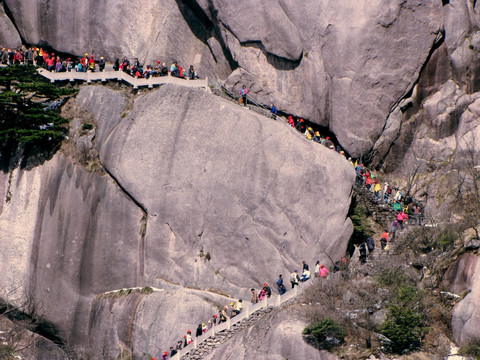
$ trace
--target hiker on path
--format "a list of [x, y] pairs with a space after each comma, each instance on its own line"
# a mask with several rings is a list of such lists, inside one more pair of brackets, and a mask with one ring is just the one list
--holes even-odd
[[329, 272], [329, 270], [323, 265], [320, 266], [319, 276], [322, 278], [324, 278], [328, 276]]
[[300, 281], [298, 274], [298, 270], [295, 270], [290, 276], [290, 281], [292, 286], [292, 290], [296, 284], [298, 287], [299, 283], [299, 279]]
[[367, 245], [369, 255], [371, 255], [373, 252], [375, 248], [375, 244], [374, 240], [372, 236], [369, 236], [367, 239], [366, 243]]
[[304, 282], [310, 279], [311, 275], [310, 271], [306, 269], [304, 269], [301, 276], [300, 281]]
[[240, 300], [235, 304], [233, 309], [232, 312], [235, 312], [236, 315], [240, 314], [243, 308], [243, 303], [242, 299], [238, 299]]
[[385, 249], [388, 243], [388, 235], [389, 237], [387, 230], [385, 230], [385, 231], [382, 235], [380, 242], [381, 242], [381, 246], [382, 250], [387, 250]]
[[269, 287], [268, 283], [264, 283], [263, 288], [265, 291], [268, 298], [272, 297], [271, 296], [271, 292], [272, 294], [271, 290], [270, 285]]
[[280, 274], [276, 284], [277, 284], [277, 289], [280, 295], [282, 295], [287, 291], [283, 283], [283, 279], [282, 274]]
[[220, 319], [219, 323], [226, 322], [229, 317], [227, 313], [228, 307], [225, 305], [221, 311], [220, 314]]
[[196, 335], [194, 336], [198, 337], [202, 335], [202, 324], [199, 324], [196, 330]]
[[251, 288], [252, 298], [251, 300], [252, 304], [253, 305], [257, 303], [258, 303], [258, 295], [255, 289], [253, 288]]
[[317, 261], [315, 266], [314, 275], [315, 277], [319, 277], [320, 267], [320, 261]]
[[366, 263], [367, 253], [367, 248], [365, 242], [364, 242], [359, 245], [359, 250], [360, 256], [359, 254], [360, 261], [363, 265], [364, 264]]
[[309, 270], [309, 265], [305, 263], [307, 262], [303, 261], [302, 262], [302, 273], [304, 269], [305, 270]]
[[246, 85], [242, 85], [242, 90], [241, 88], [240, 94], [242, 97], [243, 105], [246, 106], [247, 106], [247, 100], [248, 88], [247, 90]]
[[276, 120], [278, 112], [275, 105], [272, 102], [271, 106], [271, 110], [270, 111], [272, 115], [272, 117], [275, 121]]

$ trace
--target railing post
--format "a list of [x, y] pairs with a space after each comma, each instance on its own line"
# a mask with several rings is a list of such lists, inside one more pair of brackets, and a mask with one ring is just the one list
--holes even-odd
[[248, 305], [250, 306], [246, 306], [244, 310], [246, 313], [246, 314], [245, 318], [248, 319], [249, 319], [250, 315], [250, 309], [252, 305]]
[[230, 329], [231, 327], [231, 318], [228, 317], [226, 323], [227, 321], [227, 329]]
[[215, 336], [215, 329], [214, 331], [215, 326], [212, 325], [211, 332], [211, 336]]
[[281, 295], [278, 295], [277, 302], [277, 306], [280, 306], [282, 303]]
[[264, 302], [264, 308], [266, 309], [268, 306], [268, 297], [265, 297]]
[[197, 338], [194, 338], [193, 343], [193, 347], [196, 349], [198, 346], [198, 342]]
[[87, 70], [87, 84], [91, 84], [91, 71], [89, 70]]
[[294, 290], [294, 293], [296, 297], [298, 294], [298, 285], [297, 285]]

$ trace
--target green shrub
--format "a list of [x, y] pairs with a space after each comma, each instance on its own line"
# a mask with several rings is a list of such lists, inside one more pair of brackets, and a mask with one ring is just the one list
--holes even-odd
[[39, 99], [44, 99], [48, 101], [53, 101], [64, 95], [73, 94], [76, 90], [57, 87], [39, 75], [33, 66], [17, 66], [0, 67], [0, 151], [6, 153], [17, 147], [19, 143], [49, 151], [56, 150], [68, 131], [64, 125], [68, 123], [67, 119], [61, 117], [57, 112], [48, 110], [46, 105], [40, 102]]
[[436, 243], [437, 247], [444, 251], [448, 250], [453, 248], [455, 241], [457, 237], [452, 233], [448, 231], [442, 233], [437, 239]]
[[395, 267], [393, 268], [386, 268], [381, 271], [377, 277], [377, 280], [381, 285], [391, 287], [391, 286], [396, 287], [400, 287], [406, 284], [410, 279], [404, 274], [403, 270], [399, 267]]
[[330, 350], [334, 347], [343, 344], [346, 333], [342, 326], [330, 318], [326, 318], [307, 327], [303, 330], [303, 334], [308, 343], [310, 342], [320, 349]]
[[207, 252], [205, 256], [205, 258], [208, 262], [209, 261], [211, 260], [211, 256], [209, 252]]
[[468, 356], [473, 357], [478, 360], [480, 360], [480, 339], [474, 339], [476, 340], [472, 340], [469, 344], [465, 345], [460, 348], [459, 353], [464, 356]]
[[15, 351], [14, 347], [7, 343], [0, 343], [0, 359], [4, 359], [6, 360], [11, 359], [15, 359]]
[[149, 294], [153, 293], [153, 289], [151, 287], [147, 286], [146, 286], [142, 288], [141, 291], [142, 294]]
[[93, 124], [89, 123], [83, 123], [82, 128], [84, 130], [89, 130], [93, 129]]
[[365, 205], [357, 202], [355, 202], [352, 213], [350, 216], [354, 229], [352, 236], [353, 242], [358, 244], [364, 242], [369, 236], [373, 235], [374, 231], [373, 231], [369, 222], [367, 218], [367, 209]]
[[423, 337], [427, 329], [425, 322], [426, 316], [422, 308], [420, 301], [423, 295], [414, 285], [404, 285], [399, 288], [388, 306], [388, 310], [386, 318], [382, 324], [382, 334], [388, 338], [391, 342], [391, 346], [390, 350], [395, 353], [402, 353], [406, 350], [414, 350], [419, 348]]

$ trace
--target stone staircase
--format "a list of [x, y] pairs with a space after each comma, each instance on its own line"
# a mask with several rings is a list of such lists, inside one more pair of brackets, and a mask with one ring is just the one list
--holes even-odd
[[274, 311], [274, 307], [268, 307], [258, 311], [253, 314], [247, 319], [245, 319], [235, 324], [229, 329], [224, 330], [221, 332], [213, 336], [210, 336], [207, 340], [203, 342], [195, 349], [180, 358], [182, 360], [198, 360], [202, 359], [217, 347], [231, 339], [234, 335], [254, 325], [260, 321], [268, 314]]
[[232, 318], [228, 318], [227, 321], [212, 327], [199, 337], [192, 339], [194, 340], [170, 359], [174, 360], [197, 360], [202, 359], [213, 350], [230, 339], [237, 333], [256, 324], [268, 314], [280, 307], [284, 304], [292, 301], [300, 294], [314, 283], [312, 279], [288, 291], [282, 295], [278, 295], [263, 299], [256, 304], [245, 304], [241, 313]]

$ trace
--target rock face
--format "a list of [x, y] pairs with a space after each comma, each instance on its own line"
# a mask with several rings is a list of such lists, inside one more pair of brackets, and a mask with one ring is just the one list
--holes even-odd
[[[146, 3], [133, 3], [127, 0], [115, 1], [48, 1], [28, 0], [19, 2], [15, 1], [4, 1], [10, 10], [22, 37], [29, 44], [47, 44], [59, 51], [80, 55], [93, 52], [98, 56], [105, 56], [111, 61], [124, 56], [131, 58], [138, 57], [142, 63], [153, 63], [157, 60], [170, 62], [175, 59], [185, 67], [192, 63], [201, 69], [225, 74], [226, 62], [220, 57], [216, 60], [209, 48], [201, 41], [207, 36], [202, 28], [202, 33], [198, 33], [198, 21], [191, 14], [191, 10], [182, 5], [179, 9], [175, 0], [161, 1], [154, 1]], [[185, 19], [192, 19], [188, 23]]]
[[[32, 170], [16, 169], [2, 176], [2, 198], [6, 199], [0, 213], [0, 238], [2, 242], [1, 285], [5, 290], [17, 284], [29, 291], [34, 303], [53, 304], [45, 307], [45, 317], [56, 326], [51, 332], [74, 348], [77, 354], [93, 355], [104, 354], [108, 358], [114, 358], [128, 347], [136, 356], [154, 353], [176, 342], [188, 329], [209, 318], [228, 299], [208, 292], [190, 290], [183, 288], [217, 289], [248, 300], [250, 287], [275, 281], [279, 273], [287, 274], [305, 260], [311, 264], [317, 259], [327, 263], [329, 256], [337, 260], [344, 252], [353, 227], [347, 216], [354, 175], [351, 165], [335, 152], [307, 140], [293, 129], [202, 91], [167, 85], [130, 101], [123, 93], [100, 86], [83, 88], [71, 106], [72, 127], [81, 128], [82, 121], [94, 122], [96, 134], [93, 141], [106, 173], [89, 172], [61, 152], [41, 167]], [[165, 290], [148, 294], [135, 293], [118, 297], [105, 292], [148, 285]], [[93, 137], [87, 132], [88, 141], [82, 142], [72, 129], [72, 142], [86, 147]], [[206, 260], [207, 251], [212, 259]]]
[[21, 39], [14, 25], [5, 13], [3, 8], [4, 7], [0, 6], [0, 47], [11, 48], [18, 48], [21, 44]]
[[[56, 0], [47, 3], [37, 0], [18, 1], [6, 0], [22, 36], [29, 43], [46, 42], [58, 50], [78, 54], [95, 51], [112, 59], [125, 55], [130, 57], [137, 56], [143, 61], [178, 59], [183, 65], [196, 64], [202, 74], [212, 74], [225, 81], [225, 85], [236, 92], [244, 83], [249, 87], [251, 96], [263, 103], [275, 102], [280, 110], [305, 117], [332, 130], [344, 148], [354, 156], [359, 156], [370, 150], [383, 132], [388, 116], [418, 80], [419, 73], [435, 43], [440, 40], [444, 24], [441, 1], [401, 0], [376, 0], [367, 4], [345, 0], [334, 4], [309, 0], [299, 7], [296, 1], [275, 0], [267, 6], [257, 1], [248, 1], [242, 4], [240, 14], [238, 4], [221, 1], [154, 1], [147, 4], [133, 4], [129, 1], [88, 1], [76, 2]], [[257, 14], [254, 22], [247, 16], [241, 16], [245, 11]]]
[[451, 291], [461, 294], [465, 291], [470, 291], [461, 302], [455, 305], [452, 318], [452, 330], [456, 342], [464, 344], [476, 339], [478, 339], [478, 331], [480, 324], [480, 312], [478, 308], [478, 304], [480, 300], [480, 256], [471, 254], [464, 254], [457, 262], [453, 268], [448, 271], [456, 276], [452, 280]]

